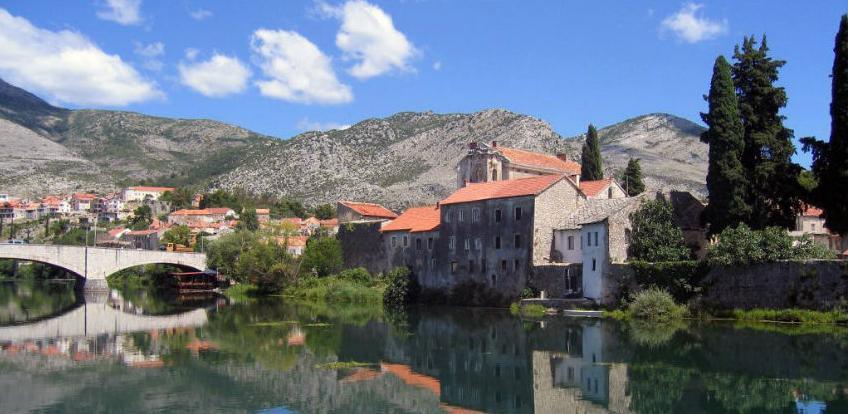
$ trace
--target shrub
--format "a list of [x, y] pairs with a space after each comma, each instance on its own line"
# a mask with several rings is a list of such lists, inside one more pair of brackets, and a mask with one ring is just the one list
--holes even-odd
[[635, 260], [651, 262], [659, 262], [678, 261], [687, 259], [691, 254], [690, 250], [685, 246], [681, 229], [673, 221], [673, 209], [670, 203], [662, 200], [646, 201], [641, 208], [630, 215], [633, 228], [631, 239], [632, 241], [628, 249], [629, 256]]
[[697, 261], [679, 261], [677, 262], [662, 262], [658, 263], [638, 262], [633, 262], [629, 264], [634, 271], [634, 280], [640, 288], [657, 288], [668, 291], [677, 302], [684, 303], [696, 296], [703, 290], [699, 283], [707, 275], [710, 269], [708, 263]]
[[676, 304], [672, 296], [667, 291], [656, 288], [650, 288], [635, 294], [627, 309], [628, 316], [634, 319], [641, 319], [656, 322], [664, 323], [680, 319], [684, 317], [687, 311], [685, 305], [680, 305]]
[[343, 263], [342, 251], [340, 243], [337, 239], [329, 237], [318, 237], [309, 239], [302, 257], [301, 268], [306, 272], [311, 272], [320, 277], [331, 275], [341, 270]]
[[530, 304], [522, 306], [518, 303], [512, 303], [510, 306], [510, 311], [512, 315], [521, 316], [535, 318], [539, 318], [545, 316], [546, 310], [544, 306], [537, 304]]
[[720, 233], [718, 242], [710, 248], [708, 255], [709, 262], [714, 265], [737, 266], [787, 260], [831, 259], [835, 258], [835, 254], [813, 242], [809, 237], [803, 237], [796, 241], [784, 229], [777, 227], [771, 227], [761, 230], [753, 230], [743, 223], [734, 228], [728, 228]]
[[358, 283], [366, 285], [372, 283], [373, 279], [371, 275], [365, 268], [360, 267], [358, 268], [342, 270], [337, 276], [341, 279], [347, 280]]
[[396, 267], [385, 276], [388, 284], [383, 296], [383, 303], [388, 306], [393, 307], [403, 307], [415, 301], [419, 290], [417, 280], [411, 273], [409, 269], [405, 267]]

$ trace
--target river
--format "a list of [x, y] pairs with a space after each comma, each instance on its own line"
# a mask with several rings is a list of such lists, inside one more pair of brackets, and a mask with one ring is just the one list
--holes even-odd
[[414, 309], [407, 313], [386, 313], [381, 307], [289, 303], [279, 297], [236, 304], [222, 297], [190, 298], [163, 297], [149, 292], [115, 292], [94, 302], [80, 303], [69, 282], [0, 282], [0, 413], [111, 413], [190, 412], [305, 413], [707, 413], [848, 413], [848, 334], [841, 328], [691, 322], [662, 327], [596, 319], [549, 318], [542, 320], [521, 319], [504, 310], [460, 308]]

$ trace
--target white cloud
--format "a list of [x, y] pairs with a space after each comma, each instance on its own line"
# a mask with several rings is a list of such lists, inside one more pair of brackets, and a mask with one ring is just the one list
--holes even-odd
[[120, 106], [164, 96], [152, 82], [142, 77], [136, 70], [117, 55], [107, 54], [88, 39], [79, 33], [66, 30], [55, 32], [35, 27], [26, 19], [14, 16], [0, 7], [0, 76], [18, 86], [45, 94], [54, 101], [78, 104]]
[[145, 45], [135, 41], [134, 53], [143, 58], [143, 66], [148, 69], [155, 71], [161, 70], [163, 66], [163, 62], [159, 58], [165, 53], [165, 45], [161, 42], [157, 42]]
[[439, 71], [441, 70], [442, 66], [442, 62], [440, 61], [435, 61], [432, 66], [434, 70]]
[[689, 43], [695, 43], [705, 40], [710, 39], [727, 32], [728, 28], [728, 24], [726, 20], [721, 21], [711, 20], [705, 17], [698, 16], [698, 11], [704, 5], [693, 3], [688, 3], [683, 5], [681, 9], [675, 13], [665, 18], [661, 23], [661, 30], [673, 32], [679, 39]]
[[342, 124], [334, 122], [322, 122], [312, 121], [307, 118], [303, 118], [298, 122], [296, 126], [298, 130], [303, 131], [318, 131], [339, 130], [343, 130], [348, 128], [351, 126], [348, 124]]
[[413, 69], [409, 62], [417, 55], [417, 50], [404, 34], [395, 28], [392, 18], [380, 8], [363, 0], [350, 0], [340, 6], [336, 7], [320, 2], [317, 9], [325, 16], [337, 18], [342, 20], [342, 25], [336, 37], [336, 44], [344, 53], [346, 59], [359, 62], [349, 69], [349, 73], [358, 79], [365, 79], [380, 75], [394, 70], [407, 71]]
[[189, 14], [192, 19], [199, 21], [204, 20], [210, 17], [212, 17], [213, 13], [211, 11], [203, 9], [199, 9], [195, 10], [189, 11]]
[[301, 35], [293, 31], [258, 29], [253, 34], [251, 44], [258, 65], [268, 79], [255, 82], [263, 95], [291, 102], [303, 103], [336, 104], [350, 102], [353, 98], [351, 88], [338, 80], [331, 66], [331, 61], [317, 46]]
[[122, 25], [136, 25], [141, 23], [142, 19], [140, 11], [141, 0], [105, 0], [105, 3], [97, 13], [98, 17], [104, 20], [113, 21]]
[[195, 48], [185, 48], [185, 55], [188, 60], [194, 60], [197, 56], [199, 54], [199, 50]]
[[194, 63], [180, 63], [178, 68], [180, 73], [180, 79], [183, 84], [208, 97], [220, 97], [241, 92], [245, 90], [250, 73], [249, 69], [236, 58], [216, 53], [210, 60]]

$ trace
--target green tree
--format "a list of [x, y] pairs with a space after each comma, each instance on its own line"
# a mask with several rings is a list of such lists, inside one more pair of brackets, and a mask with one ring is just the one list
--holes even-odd
[[134, 211], [133, 216], [128, 220], [129, 227], [133, 230], [143, 230], [148, 228], [152, 220], [152, 211], [150, 207], [146, 205], [137, 207]]
[[165, 192], [159, 199], [163, 201], [168, 202], [173, 209], [183, 209], [190, 208], [194, 197], [193, 192], [186, 188], [178, 188], [173, 191]]
[[335, 207], [331, 204], [321, 204], [314, 207], [313, 212], [315, 217], [321, 220], [333, 219], [336, 215], [336, 211]]
[[240, 255], [260, 244], [255, 234], [244, 231], [237, 231], [222, 236], [210, 243], [207, 249], [207, 263], [210, 268], [219, 270], [218, 272], [235, 280], [244, 283], [249, 281], [247, 277], [237, 272], [237, 265]]
[[208, 194], [201, 200], [200, 207], [202, 208], [225, 207], [233, 209], [235, 211], [242, 211], [242, 200], [234, 193], [229, 192], [225, 190], [219, 189], [210, 194]]
[[164, 233], [162, 240], [166, 243], [170, 243], [179, 244], [184, 246], [188, 246], [190, 244], [191, 234], [189, 227], [185, 225], [179, 225], [171, 228]]
[[603, 179], [603, 170], [599, 139], [595, 127], [590, 124], [588, 128], [586, 139], [582, 148], [581, 165], [581, 180], [590, 181]]
[[651, 262], [663, 262], [684, 260], [689, 258], [691, 252], [685, 245], [681, 229], [676, 225], [673, 219], [673, 209], [671, 203], [661, 200], [651, 200], [644, 203], [641, 208], [630, 215], [632, 227], [631, 242], [628, 248], [628, 254], [632, 260]]
[[259, 242], [242, 252], [237, 259], [235, 269], [240, 278], [256, 285], [261, 293], [273, 293], [281, 291], [289, 281], [294, 280], [296, 270], [296, 266], [283, 249], [275, 244]]
[[624, 184], [624, 188], [628, 196], [633, 197], [645, 191], [646, 187], [643, 181], [640, 163], [640, 160], [631, 158], [629, 161], [622, 178], [622, 183]]
[[831, 122], [831, 134], [828, 144], [808, 137], [803, 140], [805, 151], [813, 150], [812, 170], [819, 179], [819, 185], [814, 192], [813, 197], [816, 202], [824, 211], [827, 227], [833, 231], [842, 234], [848, 233], [848, 194], [845, 190], [848, 186], [848, 14], [842, 16], [834, 47], [834, 60], [832, 72], [832, 100], [830, 108]]
[[285, 198], [273, 204], [271, 210], [271, 214], [276, 218], [282, 218], [295, 217], [306, 218], [306, 209], [300, 201]]
[[312, 272], [318, 276], [321, 277], [336, 273], [343, 267], [343, 261], [341, 245], [337, 239], [329, 237], [313, 237], [308, 241], [301, 260], [301, 269], [305, 272]]
[[239, 217], [237, 228], [244, 230], [251, 231], [256, 231], [260, 228], [255, 208], [245, 208]]
[[743, 135], [744, 129], [740, 118], [738, 104], [729, 64], [722, 55], [715, 60], [709, 95], [704, 97], [708, 101], [709, 111], [700, 115], [709, 128], [701, 134], [701, 140], [709, 145], [709, 162], [707, 178], [707, 187], [709, 194], [709, 203], [703, 212], [703, 220], [710, 225], [710, 233], [716, 234], [727, 228], [746, 221], [751, 216], [751, 209], [746, 200], [748, 185], [741, 159], [745, 146]]
[[792, 141], [794, 133], [783, 125], [784, 117], [778, 112], [786, 105], [787, 99], [784, 88], [775, 86], [779, 70], [786, 62], [781, 60], [775, 60], [768, 56], [768, 48], [765, 35], [758, 46], [754, 37], [745, 37], [741, 46], [737, 45], [734, 51], [733, 81], [736, 88], [740, 115], [744, 130], [744, 148], [742, 156], [742, 163], [750, 184], [747, 197], [751, 212], [748, 222], [754, 228], [760, 229], [770, 226], [791, 227], [794, 223], [796, 215], [800, 210], [803, 191], [798, 182], [801, 168], [790, 160], [795, 151]]

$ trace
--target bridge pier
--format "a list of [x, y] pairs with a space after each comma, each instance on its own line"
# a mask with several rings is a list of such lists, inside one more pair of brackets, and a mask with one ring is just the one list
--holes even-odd
[[110, 291], [106, 279], [96, 279], [78, 278], [76, 285], [76, 290], [79, 294], [81, 293], [86, 303], [105, 303]]

